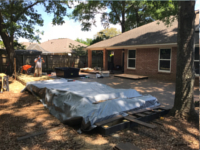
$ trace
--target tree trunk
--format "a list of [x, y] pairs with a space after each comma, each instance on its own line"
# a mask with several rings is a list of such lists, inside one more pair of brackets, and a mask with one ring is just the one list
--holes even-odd
[[177, 51], [176, 78], [175, 98], [174, 102], [174, 106], [170, 112], [170, 114], [178, 118], [189, 120], [198, 121], [198, 116], [194, 108], [194, 102], [193, 98], [194, 90], [194, 81], [195, 77], [194, 68], [194, 51], [195, 45], [194, 41], [195, 25], [195, 13], [194, 11], [195, 1], [181, 1], [179, 2], [178, 23], [178, 32], [177, 41], [178, 47]]
[[125, 1], [122, 1], [122, 18], [121, 25], [122, 31], [121, 29], [122, 33], [124, 33], [126, 29], [125, 28]]
[[7, 36], [8, 35], [2, 32], [0, 32], [1, 37], [5, 46], [9, 61], [9, 67], [10, 65], [13, 71], [14, 69], [14, 47], [13, 43], [14, 39], [12, 37], [12, 39]]
[[2, 30], [5, 29], [4, 24], [3, 18], [1, 14], [1, 10], [0, 12], [0, 35], [3, 41], [4, 45], [6, 48], [6, 50], [8, 55], [9, 63], [9, 67], [10, 65], [12, 69], [14, 72], [14, 46], [13, 44], [14, 40], [13, 33], [9, 38], [9, 34], [6, 32]]

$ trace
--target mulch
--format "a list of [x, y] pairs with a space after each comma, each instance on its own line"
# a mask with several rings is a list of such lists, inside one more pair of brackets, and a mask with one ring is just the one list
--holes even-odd
[[[43, 150], [50, 149], [56, 150], [67, 149], [71, 150], [79, 149], [83, 150], [88, 149], [106, 150], [111, 149], [120, 143], [127, 142], [132, 144], [136, 146], [142, 150], [186, 150], [195, 150], [199, 149], [199, 132], [197, 125], [180, 120], [178, 120], [172, 117], [166, 117], [162, 120], [157, 120], [163, 124], [151, 123], [158, 127], [154, 129], [148, 128], [142, 126], [136, 127], [132, 129], [128, 129], [118, 132], [113, 135], [107, 136], [103, 136], [94, 131], [88, 133], [84, 133], [80, 134], [77, 132], [78, 128], [62, 124], [62, 123], [50, 114], [36, 98], [28, 92], [19, 93], [24, 87], [20, 82], [16, 81], [12, 81], [10, 84], [10, 92], [5, 92], [0, 95], [0, 150], [13, 150], [18, 149], [28, 150], [45, 149]], [[17, 138], [32, 133], [47, 130], [58, 126], [63, 126], [57, 130], [22, 140], [18, 141]]]

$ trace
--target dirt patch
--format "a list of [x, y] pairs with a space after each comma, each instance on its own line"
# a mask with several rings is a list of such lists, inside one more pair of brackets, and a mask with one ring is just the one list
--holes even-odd
[[[59, 120], [52, 116], [34, 96], [27, 92], [21, 93], [19, 92], [25, 87], [17, 81], [11, 81], [10, 84], [10, 92], [5, 92], [0, 95], [0, 142], [5, 144], [0, 144], [0, 149], [2, 150], [7, 149], [5, 150], [21, 149], [25, 150], [34, 149], [56, 149], [60, 150], [69, 149], [94, 150], [104, 150], [112, 149], [117, 143], [122, 142], [128, 142], [132, 143], [138, 147], [143, 150], [161, 150], [165, 149], [182, 150], [199, 149], [199, 132], [197, 127], [193, 124], [189, 123], [179, 120], [177, 120], [172, 117], [167, 117], [162, 120], [163, 125], [159, 125], [154, 123], [157, 127], [156, 129], [152, 129], [146, 128], [141, 126], [133, 129], [129, 129], [118, 132], [113, 135], [109, 136], [103, 136], [95, 132], [78, 134], [76, 130], [77, 128], [66, 125], [61, 124]], [[47, 129], [55, 127], [60, 125], [64, 127], [63, 128], [38, 136], [20, 141], [16, 141], [17, 137], [23, 136], [33, 132], [41, 131]]]

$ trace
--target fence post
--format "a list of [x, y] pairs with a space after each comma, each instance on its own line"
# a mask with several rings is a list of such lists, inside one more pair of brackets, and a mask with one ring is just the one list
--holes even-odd
[[16, 58], [14, 58], [14, 69], [15, 79], [16, 81]]
[[0, 73], [1, 72], [3, 72], [3, 64], [2, 58], [2, 54], [0, 52], [0, 64], [2, 64], [0, 67], [1, 67]]
[[47, 56], [49, 55], [46, 55], [46, 70], [48, 70], [48, 57]]

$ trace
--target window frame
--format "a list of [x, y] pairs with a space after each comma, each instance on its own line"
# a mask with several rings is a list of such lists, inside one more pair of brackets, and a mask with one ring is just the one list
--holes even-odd
[[[194, 62], [198, 62], [199, 63], [200, 61], [199, 60], [195, 60], [195, 56], [194, 57]], [[195, 75], [195, 76], [199, 77], [200, 74], [196, 74], [196, 73], [194, 69]], [[198, 48], [199, 48], [199, 46], [195, 46], [195, 49]], [[195, 54], [195, 52], [193, 53]], [[194, 68], [195, 69], [195, 65]], [[199, 50], [200, 49], [198, 49], [198, 50]], [[200, 59], [200, 58], [199, 57], [199, 59]], [[198, 65], [198, 67], [199, 67], [199, 66]], [[199, 65], [200, 65], [200, 64], [199, 64]]]
[[[172, 48], [159, 48], [159, 52], [158, 61], [158, 72], [171, 73], [171, 68], [172, 54]], [[170, 49], [170, 59], [160, 59], [160, 51], [163, 49]], [[160, 60], [166, 61], [170, 61], [170, 70], [169, 71], [167, 70], [160, 70]]]
[[[127, 53], [127, 69], [136, 69], [136, 49], [128, 49]], [[128, 66], [129, 64], [128, 63], [129, 59], [134, 60], [135, 60], [135, 67], [130, 67]], [[129, 58], [129, 52], [130, 50], [134, 50], [135, 52], [135, 58]]]

